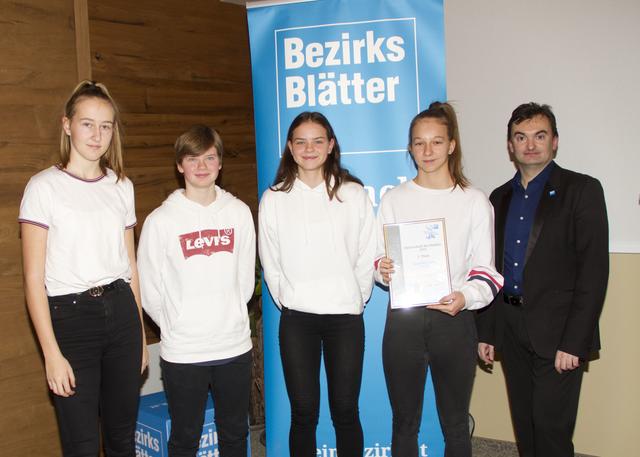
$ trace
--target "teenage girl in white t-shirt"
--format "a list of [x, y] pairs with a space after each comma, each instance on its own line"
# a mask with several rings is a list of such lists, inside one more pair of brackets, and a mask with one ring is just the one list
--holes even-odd
[[62, 120], [60, 163], [33, 176], [26, 187], [20, 209], [25, 291], [28, 308], [44, 357], [47, 382], [52, 393], [58, 421], [64, 456], [96, 456], [100, 449], [99, 414], [106, 456], [135, 456], [134, 436], [141, 374], [147, 360], [141, 316], [135, 257], [133, 227], [136, 223], [132, 183], [124, 176], [118, 108], [104, 85], [85, 80], [76, 87], [67, 102]]
[[422, 407], [427, 370], [431, 370], [437, 408], [445, 442], [445, 455], [449, 457], [472, 457], [468, 423], [469, 405], [476, 365], [477, 335], [472, 311], [487, 306], [502, 286], [502, 277], [494, 268], [493, 210], [485, 194], [470, 186], [462, 171], [462, 156], [456, 114], [448, 103], [434, 102], [424, 111], [415, 116], [409, 128], [409, 151], [417, 170], [417, 177], [387, 192], [381, 201], [378, 214], [378, 257], [376, 279], [387, 284], [393, 281], [394, 261], [384, 256], [383, 225], [440, 218], [445, 220], [449, 266], [452, 292], [441, 298], [438, 303], [401, 309], [388, 309], [383, 342], [383, 366], [393, 414], [392, 455], [406, 457], [418, 457], [418, 434], [422, 418]]

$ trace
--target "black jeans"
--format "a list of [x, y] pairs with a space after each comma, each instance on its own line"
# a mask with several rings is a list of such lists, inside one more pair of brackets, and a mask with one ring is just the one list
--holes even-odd
[[138, 406], [141, 379], [140, 375], [142, 346], [141, 325], [137, 306], [132, 291], [126, 282], [118, 281], [115, 288], [105, 291], [101, 297], [78, 295], [67, 295], [48, 298], [55, 337], [63, 355], [71, 365], [76, 379], [75, 394], [69, 397], [53, 396], [62, 444], [64, 457], [97, 457], [99, 450], [99, 415], [101, 420], [105, 452], [108, 457], [135, 457], [134, 437]]
[[215, 422], [218, 439], [218, 445], [221, 457], [247, 457], [248, 417], [251, 383], [252, 355], [250, 351], [238, 358], [222, 365], [212, 366], [201, 366], [190, 364], [172, 363], [161, 359], [162, 375], [172, 423], [168, 449], [170, 457], [195, 457], [199, 447], [209, 389], [211, 386], [215, 415]]
[[403, 457], [418, 457], [418, 437], [422, 416], [423, 399], [427, 370], [431, 370], [437, 409], [445, 443], [445, 457], [471, 457], [471, 446], [468, 425], [469, 406], [476, 366], [477, 335], [473, 314], [464, 310], [454, 317], [441, 312], [423, 307], [388, 311], [383, 341], [383, 366], [393, 414], [392, 445], [392, 455]]
[[363, 434], [359, 416], [358, 402], [361, 384], [364, 349], [364, 324], [362, 315], [321, 315], [305, 313], [284, 309], [281, 314], [279, 332], [280, 350], [286, 385], [291, 407], [291, 425], [289, 437], [290, 457], [313, 457], [317, 456], [316, 439], [316, 431], [319, 413], [320, 391], [320, 358], [322, 353], [324, 359], [331, 416], [336, 433], [337, 452], [340, 457], [363, 457]]

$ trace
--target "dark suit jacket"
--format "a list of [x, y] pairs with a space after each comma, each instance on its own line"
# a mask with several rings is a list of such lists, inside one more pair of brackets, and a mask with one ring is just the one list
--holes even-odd
[[[534, 351], [542, 357], [553, 358], [558, 349], [586, 360], [590, 352], [600, 348], [598, 321], [606, 293], [609, 267], [608, 244], [608, 226], [604, 194], [599, 181], [589, 176], [566, 170], [556, 166], [550, 175], [537, 209], [528, 242], [523, 275], [523, 309], [526, 325]], [[500, 293], [490, 306], [477, 314], [479, 341], [492, 344], [500, 350], [504, 328], [504, 307], [508, 306]], [[512, 180], [491, 192], [490, 199], [495, 209], [496, 265], [499, 271], [503, 271], [504, 236], [506, 219], [512, 194]]]

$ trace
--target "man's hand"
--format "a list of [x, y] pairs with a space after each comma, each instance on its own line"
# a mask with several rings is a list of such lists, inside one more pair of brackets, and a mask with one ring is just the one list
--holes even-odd
[[489, 344], [480, 342], [478, 345], [478, 356], [485, 364], [489, 365], [493, 365], [494, 361], [495, 354], [495, 350], [494, 346]]
[[580, 361], [578, 357], [562, 351], [558, 350], [556, 354], [555, 361], [555, 368], [557, 372], [561, 374], [566, 371], [570, 371], [576, 368], [580, 365]]

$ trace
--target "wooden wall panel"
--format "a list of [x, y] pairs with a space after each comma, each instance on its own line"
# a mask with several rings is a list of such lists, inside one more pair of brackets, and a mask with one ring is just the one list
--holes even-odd
[[[245, 8], [212, 0], [176, 1], [79, 0], [87, 5], [89, 21], [82, 29], [78, 47], [89, 46], [90, 67], [79, 68], [86, 75], [90, 69], [93, 78], [107, 84], [122, 108], [125, 130], [125, 163], [128, 174], [136, 186], [138, 233], [147, 214], [178, 186], [173, 163], [173, 144], [177, 136], [194, 123], [204, 123], [219, 129], [225, 143], [224, 169], [221, 184], [257, 210], [257, 200], [250, 65]], [[60, 455], [56, 423], [44, 376], [41, 357], [27, 314], [22, 287], [21, 258], [17, 217], [23, 189], [30, 176], [58, 160], [59, 129], [63, 103], [78, 79], [76, 44], [74, 5], [78, 0], [0, 0], [0, 59], [2, 63], [0, 70], [0, 175], [0, 395], [0, 456], [38, 455], [43, 457]], [[86, 60], [86, 51], [83, 47], [80, 58]]]
[[76, 82], [76, 63], [73, 0], [56, 1], [34, 0], [0, 0], [0, 60], [2, 64], [0, 71], [0, 105], [0, 216], [0, 339], [0, 456], [36, 455], [41, 456], [60, 456], [57, 427], [45, 379], [41, 356], [27, 315], [22, 286], [21, 257], [17, 216], [24, 187], [30, 176], [54, 163], [58, 157], [59, 129], [63, 102]]
[[[174, 168], [173, 145], [177, 137], [193, 124], [202, 123], [216, 128], [221, 134], [225, 147], [220, 185], [249, 204], [255, 215], [257, 211], [257, 188], [249, 49], [245, 8], [212, 0], [167, 0], [159, 4], [154, 0], [88, 0], [93, 77], [109, 87], [122, 112], [125, 132], [125, 171], [135, 185], [138, 223], [136, 230], [138, 235], [148, 213], [157, 207], [179, 184]], [[158, 335], [152, 332], [150, 340], [155, 341]]]

